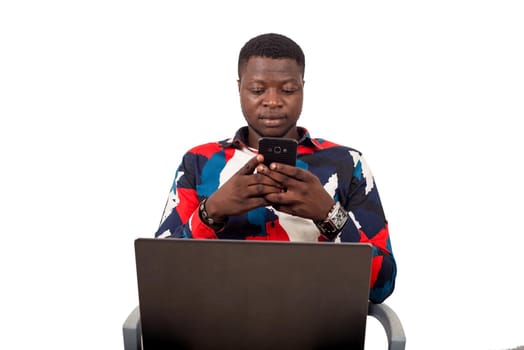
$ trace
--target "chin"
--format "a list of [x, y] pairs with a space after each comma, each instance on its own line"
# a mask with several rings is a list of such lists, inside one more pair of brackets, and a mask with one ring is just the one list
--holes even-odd
[[270, 127], [266, 127], [259, 129], [263, 132], [264, 136], [279, 137], [283, 137], [287, 134], [296, 126], [292, 125], [290, 126], [281, 126], [272, 128]]
[[255, 127], [253, 125], [249, 125], [252, 130], [258, 135], [261, 137], [286, 137], [286, 136], [290, 131], [291, 130], [296, 127], [295, 125], [287, 126], [283, 126], [272, 128], [263, 126], [259, 126]]

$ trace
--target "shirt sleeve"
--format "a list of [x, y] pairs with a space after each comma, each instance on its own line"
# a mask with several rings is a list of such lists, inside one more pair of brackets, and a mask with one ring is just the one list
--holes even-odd
[[369, 243], [373, 246], [372, 266], [370, 286], [370, 300], [375, 303], [382, 303], [394, 290], [396, 274], [396, 264], [393, 254], [390, 240], [388, 224], [384, 212], [376, 185], [370, 169], [361, 154], [356, 152], [350, 152], [353, 158], [354, 168], [350, 186], [339, 199], [348, 212], [350, 217], [338, 239], [342, 241]]
[[160, 225], [154, 236], [158, 238], [202, 238], [213, 239], [217, 238], [215, 231], [203, 223], [198, 214], [198, 208], [200, 200], [196, 188], [199, 181], [200, 173], [198, 165], [198, 155], [188, 151], [184, 156], [182, 162], [178, 168], [164, 209]]

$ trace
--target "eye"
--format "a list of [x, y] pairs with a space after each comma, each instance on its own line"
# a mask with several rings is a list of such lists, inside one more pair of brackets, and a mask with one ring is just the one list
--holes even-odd
[[287, 95], [290, 95], [294, 93], [299, 89], [295, 88], [291, 88], [287, 87], [282, 89], [282, 92]]
[[281, 92], [286, 95], [291, 95], [295, 93], [299, 90], [299, 86], [296, 85], [298, 84], [287, 82], [281, 86]]
[[262, 87], [254, 87], [247, 89], [252, 93], [256, 95], [262, 95], [260, 94], [264, 93], [265, 89]]

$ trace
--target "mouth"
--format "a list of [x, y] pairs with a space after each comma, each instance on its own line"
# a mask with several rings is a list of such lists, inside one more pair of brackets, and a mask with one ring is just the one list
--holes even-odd
[[262, 115], [257, 118], [261, 121], [264, 126], [269, 127], [274, 127], [279, 126], [285, 123], [286, 116], [284, 115]]

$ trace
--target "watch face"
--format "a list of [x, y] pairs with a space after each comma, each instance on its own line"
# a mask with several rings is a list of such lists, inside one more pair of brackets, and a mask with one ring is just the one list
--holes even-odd
[[348, 215], [346, 211], [341, 207], [340, 207], [338, 211], [335, 214], [334, 219], [333, 217], [333, 222], [336, 227], [341, 230], [346, 222], [348, 217]]
[[348, 219], [348, 214], [338, 201], [333, 208], [333, 210], [328, 214], [328, 218], [324, 221], [316, 222], [317, 227], [318, 227], [322, 234], [327, 236], [328, 238], [333, 239], [343, 228]]

